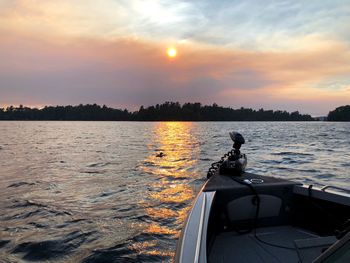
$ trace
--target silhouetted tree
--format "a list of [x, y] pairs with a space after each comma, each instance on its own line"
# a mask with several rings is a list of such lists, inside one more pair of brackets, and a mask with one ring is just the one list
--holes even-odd
[[350, 105], [345, 105], [347, 106], [342, 106], [337, 108], [334, 110], [329, 112], [327, 119], [327, 120], [332, 121], [350, 121]]

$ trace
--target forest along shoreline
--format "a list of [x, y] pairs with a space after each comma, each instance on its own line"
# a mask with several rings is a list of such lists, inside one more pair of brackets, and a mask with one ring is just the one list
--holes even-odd
[[46, 106], [42, 109], [26, 107], [22, 105], [18, 107], [11, 106], [4, 108], [0, 108], [0, 120], [57, 120], [80, 121], [314, 121], [318, 120], [329, 121], [350, 121], [350, 105], [343, 106], [339, 107], [334, 110], [329, 112], [328, 116], [318, 117], [313, 117], [308, 114], [302, 114], [296, 111], [290, 113], [286, 111], [276, 110], [266, 110], [262, 109], [256, 110], [249, 108], [243, 108], [235, 109], [228, 107], [223, 107], [216, 104], [210, 105], [201, 105], [201, 103], [186, 103], [182, 105], [178, 102], [165, 102], [165, 103], [147, 107], [141, 106], [138, 111], [131, 112], [126, 109], [116, 109], [108, 107], [105, 105], [90, 104], [73, 106]]

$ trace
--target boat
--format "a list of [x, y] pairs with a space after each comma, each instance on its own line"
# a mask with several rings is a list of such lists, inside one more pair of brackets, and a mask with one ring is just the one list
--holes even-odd
[[177, 245], [174, 261], [179, 263], [234, 262], [254, 263], [267, 262], [305, 263], [310, 262], [350, 262], [350, 193], [348, 189], [331, 186], [320, 188], [281, 178], [266, 176], [245, 172], [247, 161], [246, 155], [240, 153], [240, 148], [244, 141], [243, 135], [233, 132], [229, 134], [234, 142], [233, 149], [222, 157], [220, 161], [213, 164], [208, 173], [208, 179], [198, 194], [181, 232]]

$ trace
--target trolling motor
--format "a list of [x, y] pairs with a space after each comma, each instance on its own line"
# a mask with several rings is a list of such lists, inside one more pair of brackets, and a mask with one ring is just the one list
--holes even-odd
[[232, 150], [227, 153], [221, 157], [220, 161], [215, 162], [211, 164], [211, 166], [208, 171], [207, 176], [208, 179], [214, 175], [218, 172], [221, 174], [238, 175], [238, 176], [244, 173], [247, 162], [247, 158], [245, 154], [241, 154], [240, 150], [241, 146], [245, 141], [243, 137], [240, 133], [236, 132], [230, 132], [229, 134], [233, 142], [234, 142]]
[[230, 132], [229, 134], [233, 142], [233, 149], [229, 152], [227, 160], [224, 161], [220, 167], [220, 171], [219, 169], [220, 174], [227, 174], [238, 175], [242, 174], [245, 170], [247, 163], [247, 158], [245, 154], [241, 154], [240, 150], [241, 146], [245, 143], [245, 139], [244, 138], [240, 133], [236, 132]]

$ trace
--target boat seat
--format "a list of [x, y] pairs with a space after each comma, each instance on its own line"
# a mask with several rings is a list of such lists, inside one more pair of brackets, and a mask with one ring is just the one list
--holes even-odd
[[303, 239], [295, 240], [294, 242], [297, 249], [298, 256], [301, 263], [307, 263], [312, 262], [319, 256], [324, 252], [324, 250], [328, 248], [337, 241], [336, 237], [334, 236], [328, 236], [326, 237], [318, 237]]
[[[253, 195], [247, 195], [242, 197], [235, 199], [231, 201], [227, 204], [227, 213], [228, 217], [231, 222], [235, 221], [253, 219], [255, 218], [257, 206], [253, 203], [256, 197]], [[282, 205], [282, 199], [273, 195], [261, 194], [259, 195], [260, 201], [260, 208], [258, 217], [261, 218], [279, 216]]]

